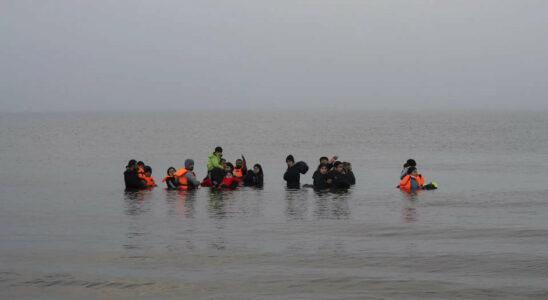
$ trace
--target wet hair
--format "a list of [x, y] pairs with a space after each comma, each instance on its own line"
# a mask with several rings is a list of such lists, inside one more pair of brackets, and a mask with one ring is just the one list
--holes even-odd
[[337, 168], [338, 166], [342, 164], [340, 161], [335, 161], [333, 165], [333, 168]]
[[140, 166], [144, 166], [145, 165], [143, 161], [139, 161], [138, 163], [137, 161], [137, 165]]
[[254, 169], [256, 167], [258, 167], [260, 171], [259, 170], [259, 174], [263, 175], [261, 174], [263, 174], [263, 170], [261, 165], [257, 163], [257, 164], [254, 165]]
[[145, 173], [148, 172], [152, 173], [152, 170], [150, 166], [145, 166], [144, 165], [143, 170]]
[[328, 169], [328, 165], [325, 163], [320, 163], [317, 168], [317, 172], [318, 171], [323, 167], [326, 167], [324, 168]]
[[225, 165], [230, 167], [231, 170], [235, 169], [234, 168], [233, 164], [229, 162], [225, 162], [227, 163]]
[[413, 171], [417, 170], [417, 168], [413, 166], [410, 166], [407, 171], [407, 175], [410, 175]]
[[328, 157], [323, 156], [321, 157], [320, 157], [319, 161], [321, 162], [323, 160], [329, 161]]
[[295, 162], [293, 155], [289, 154], [286, 158], [286, 162], [290, 161]]
[[128, 166], [136, 165], [137, 161], [136, 163], [136, 160], [132, 159], [130, 161], [129, 159]]
[[407, 166], [416, 167], [416, 161], [413, 159], [408, 159], [406, 163]]
[[214, 152], [221, 152], [222, 154], [223, 150], [222, 147], [218, 146], [216, 147]]
[[175, 171], [177, 170], [173, 167], [170, 167], [168, 168], [166, 173], [169, 175], [169, 171], [173, 169]]

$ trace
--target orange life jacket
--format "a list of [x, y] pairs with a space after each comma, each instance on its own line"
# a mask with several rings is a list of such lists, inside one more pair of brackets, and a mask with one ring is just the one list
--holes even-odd
[[233, 171], [234, 176], [239, 178], [243, 177], [243, 169], [241, 168], [238, 169], [234, 168]]
[[145, 179], [146, 177], [143, 167], [142, 169], [142, 167], [138, 167], [137, 173], [139, 178], [142, 179], [147, 180]]
[[415, 175], [417, 176], [406, 175], [401, 181], [398, 187], [403, 190], [408, 191], [412, 190], [411, 189], [411, 178], [415, 179], [419, 188], [421, 186], [424, 184], [424, 177], [420, 174]]
[[171, 176], [167, 175], [162, 179], [162, 183], [165, 182], [168, 178], [172, 178], [175, 176]]
[[[185, 176], [188, 171], [189, 173], [189, 170], [188, 170], [184, 168], [177, 170], [174, 174], [174, 176], [178, 176], [180, 185], [179, 188], [182, 190], [188, 190], [188, 181]], [[193, 172], [192, 173], [197, 180], [197, 175]], [[199, 187], [195, 187], [196, 190]]]
[[145, 186], [149, 186], [151, 187], [155, 186], [154, 178], [152, 176], [150, 177], [145, 177], [144, 179], [146, 182]]

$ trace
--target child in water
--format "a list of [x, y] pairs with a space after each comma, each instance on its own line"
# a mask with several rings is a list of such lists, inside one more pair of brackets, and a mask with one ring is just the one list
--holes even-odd
[[219, 187], [219, 189], [223, 188], [236, 189], [241, 181], [241, 180], [233, 176], [232, 172], [230, 171], [226, 171], [225, 176], [222, 181]]
[[170, 189], [176, 189], [178, 188], [178, 184], [174, 174], [176, 171], [177, 170], [173, 167], [169, 167], [167, 171], [167, 177], [166, 175], [162, 181], [162, 182], [166, 182], [167, 188]]
[[145, 173], [145, 177], [144, 179], [146, 183], [145, 184], [146, 187], [155, 187], [157, 186], [154, 181], [154, 179], [151, 175], [151, 173], [152, 171], [150, 166], [144, 166], [143, 169]]

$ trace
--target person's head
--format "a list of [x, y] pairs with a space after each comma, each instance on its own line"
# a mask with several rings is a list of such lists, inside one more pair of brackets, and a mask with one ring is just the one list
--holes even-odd
[[191, 159], [186, 159], [184, 163], [185, 167], [186, 170], [193, 171], [194, 167], [194, 161]]
[[410, 167], [416, 167], [416, 161], [413, 159], [408, 159], [406, 163], [407, 166]]
[[223, 149], [219, 146], [218, 145], [215, 149], [214, 154], [220, 157], [221, 156], [222, 156]]
[[169, 176], [173, 176], [173, 175], [176, 171], [177, 170], [173, 167], [169, 167], [167, 170], [167, 175]]
[[136, 162], [137, 164], [136, 160], [133, 159], [129, 161], [127, 166], [125, 167], [129, 170], [134, 170], [136, 166]]
[[333, 166], [334, 170], [336, 170], [338, 172], [343, 172], [344, 168], [343, 169], [343, 165], [340, 161], [336, 161]]
[[235, 168], [239, 169], [242, 168], [243, 164], [243, 160], [241, 159], [236, 159], [235, 164]]
[[139, 161], [138, 163], [137, 161], [137, 167], [143, 168], [145, 165], [143, 161]]
[[222, 158], [221, 158], [220, 163], [224, 168], [226, 164], [226, 159]]
[[343, 162], [342, 165], [343, 163], [343, 167], [346, 171], [350, 171], [352, 170], [352, 166], [350, 162]]
[[320, 157], [319, 161], [321, 165], [323, 162], [323, 164], [327, 164], [329, 161], [329, 159], [327, 157], [324, 156]]
[[327, 174], [328, 172], [328, 168], [326, 163], [321, 163], [318, 167], [318, 171], [322, 174]]
[[263, 173], [262, 166], [259, 164], [255, 164], [253, 167], [253, 172], [256, 174], [261, 174]]
[[289, 168], [290, 167], [295, 163], [295, 161], [293, 155], [292, 156], [291, 154], [286, 157], [286, 162]]
[[227, 171], [228, 171], [232, 172], [234, 168], [235, 167], [231, 164], [233, 163], [227, 162], [225, 162], [224, 166], [224, 170]]
[[143, 169], [145, 173], [145, 176], [150, 177], [152, 172], [152, 170], [150, 166], [144, 166]]
[[415, 176], [417, 175], [417, 168], [413, 166], [412, 166], [408, 168], [407, 173], [408, 175]]
[[225, 171], [225, 178], [232, 178], [233, 176], [232, 172], [230, 171]]

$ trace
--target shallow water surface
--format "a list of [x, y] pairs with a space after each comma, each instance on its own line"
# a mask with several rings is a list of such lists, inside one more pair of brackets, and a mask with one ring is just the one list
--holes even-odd
[[[548, 118], [546, 113], [524, 112], [389, 113], [385, 112], [338, 112], [341, 123], [330, 122], [331, 113], [278, 112], [222, 113], [214, 122], [203, 112], [141, 114], [82, 114], [0, 115], [0, 251], [0, 297], [5, 299], [66, 298], [255, 299], [351, 299], [378, 298], [399, 299], [450, 298], [548, 298], [548, 262]], [[158, 183], [169, 166], [182, 167], [185, 158], [194, 158], [199, 178], [204, 177], [207, 155], [219, 144], [230, 162], [243, 153], [250, 164], [260, 161], [265, 171], [265, 188], [242, 188], [232, 191], [167, 191], [162, 185], [152, 190], [124, 192], [122, 173], [128, 160], [134, 157], [151, 165]], [[311, 170], [301, 178], [301, 183], [312, 183], [311, 176], [320, 156], [338, 154], [342, 160], [352, 161], [358, 184], [345, 192], [317, 192], [308, 188], [286, 190], [282, 178], [286, 154], [309, 163]], [[441, 189], [410, 195], [395, 189], [403, 161], [413, 156], [427, 181], [437, 181]], [[166, 120], [180, 120], [180, 126], [166, 127]]]

